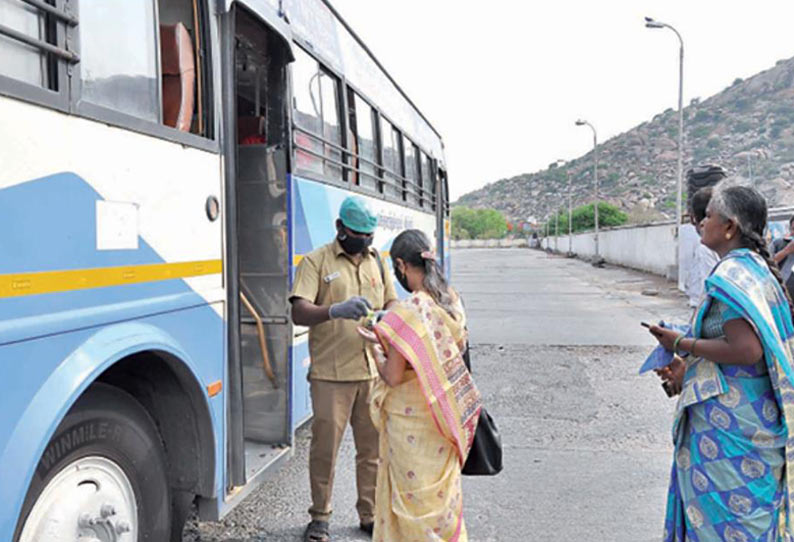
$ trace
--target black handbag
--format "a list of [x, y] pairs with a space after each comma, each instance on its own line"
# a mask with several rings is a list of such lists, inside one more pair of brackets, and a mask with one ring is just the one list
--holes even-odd
[[[478, 476], [496, 475], [503, 469], [501, 436], [493, 419], [483, 406], [482, 406], [471, 449], [461, 472], [465, 475]], [[462, 356], [467, 369], [471, 372], [469, 347], [468, 343]]]

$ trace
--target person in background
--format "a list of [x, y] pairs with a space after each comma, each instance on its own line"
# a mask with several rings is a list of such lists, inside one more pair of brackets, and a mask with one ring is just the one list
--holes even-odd
[[794, 243], [790, 242], [794, 239], [794, 215], [789, 220], [789, 233], [782, 238], [775, 240], [772, 245], [773, 258], [776, 264], [780, 267], [783, 280], [790, 296], [794, 290], [794, 283], [791, 279], [794, 266]]
[[460, 298], [448, 285], [426, 236], [420, 230], [405, 230], [394, 241], [390, 253], [397, 280], [411, 296], [393, 307], [374, 328], [374, 333], [359, 327], [359, 332], [371, 342], [373, 351], [380, 360], [378, 369], [382, 378], [372, 395], [371, 414], [380, 434], [380, 467], [378, 471], [374, 542], [407, 542], [411, 541], [466, 542], [467, 533], [463, 517], [461, 470], [471, 447], [481, 408], [480, 395], [461, 356], [466, 344], [465, 315]]
[[[703, 296], [705, 280], [719, 260], [719, 256], [712, 250], [699, 241], [694, 246], [689, 259], [691, 263], [687, 273], [685, 284], [685, 290], [689, 300], [689, 306], [694, 308], [698, 306]], [[698, 237], [702, 237], [700, 224], [705, 217], [707, 207], [712, 195], [712, 187], [706, 187], [700, 189], [694, 194], [690, 203], [690, 221], [697, 231]]]
[[309, 345], [311, 364], [309, 375], [313, 414], [309, 467], [312, 501], [309, 511], [311, 519], [303, 536], [306, 542], [325, 542], [330, 540], [329, 525], [335, 464], [342, 437], [349, 422], [352, 427], [356, 449], [357, 509], [362, 530], [371, 534], [373, 529], [376, 479], [378, 464], [378, 435], [369, 413], [369, 404], [374, 381], [378, 374], [372, 356], [357, 332], [357, 324], [374, 310], [387, 308], [398, 299], [391, 274], [371, 245], [378, 220], [361, 198], [350, 196], [342, 202], [336, 224], [337, 235], [334, 241], [306, 255], [299, 264], [290, 298], [292, 305], [292, 320], [296, 325], [309, 326]]
[[722, 258], [705, 282], [706, 295], [695, 316], [692, 337], [658, 326], [650, 326], [650, 333], [669, 351], [689, 353], [685, 372], [678, 383], [682, 389], [673, 426], [674, 451], [663, 540], [667, 542], [780, 541], [791, 540], [794, 524], [791, 517], [794, 481], [790, 459], [794, 457], [794, 440], [790, 428], [794, 427], [794, 389], [792, 304], [764, 239], [768, 211], [762, 194], [747, 186], [718, 186], [714, 191], [701, 226], [702, 242]]

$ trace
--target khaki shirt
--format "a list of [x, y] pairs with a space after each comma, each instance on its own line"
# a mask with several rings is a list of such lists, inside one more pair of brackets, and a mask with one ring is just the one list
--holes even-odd
[[[341, 302], [357, 295], [367, 298], [375, 311], [381, 309], [397, 297], [390, 270], [382, 255], [384, 281], [373, 250], [366, 251], [358, 265], [346, 254], [337, 240], [306, 255], [298, 266], [290, 298], [299, 297], [321, 306]], [[309, 331], [309, 346], [311, 361], [309, 379], [337, 381], [357, 381], [368, 380], [377, 376], [377, 370], [365, 346], [365, 341], [358, 335], [356, 328], [364, 322], [345, 319], [333, 319], [311, 327]]]

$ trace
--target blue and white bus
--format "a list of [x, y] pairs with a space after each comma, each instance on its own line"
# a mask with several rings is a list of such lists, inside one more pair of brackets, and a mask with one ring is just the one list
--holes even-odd
[[324, 0], [0, 0], [0, 383], [0, 539], [21, 542], [179, 540], [186, 515], [195, 503], [201, 519], [216, 520], [226, 514], [291, 455], [296, 429], [311, 417], [307, 375], [309, 362], [306, 331], [289, 323], [287, 297], [294, 270], [303, 255], [333, 238], [338, 203], [351, 192], [365, 196], [381, 217], [375, 245], [387, 254], [392, 238], [405, 227], [421, 228], [437, 242], [437, 251], [448, 267], [448, 193], [443, 143], [436, 131], [332, 7]]

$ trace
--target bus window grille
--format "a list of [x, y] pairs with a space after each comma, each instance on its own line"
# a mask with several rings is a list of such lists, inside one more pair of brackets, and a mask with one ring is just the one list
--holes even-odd
[[[0, 24], [0, 34], [14, 40], [18, 41], [52, 55], [65, 61], [71, 64], [79, 62], [79, 56], [75, 53], [67, 49], [30, 36], [4, 25]], [[53, 17], [70, 26], [78, 26], [78, 20], [68, 13], [40, 0], [20, 0], [23, 2], [38, 9], [48, 15]]]

